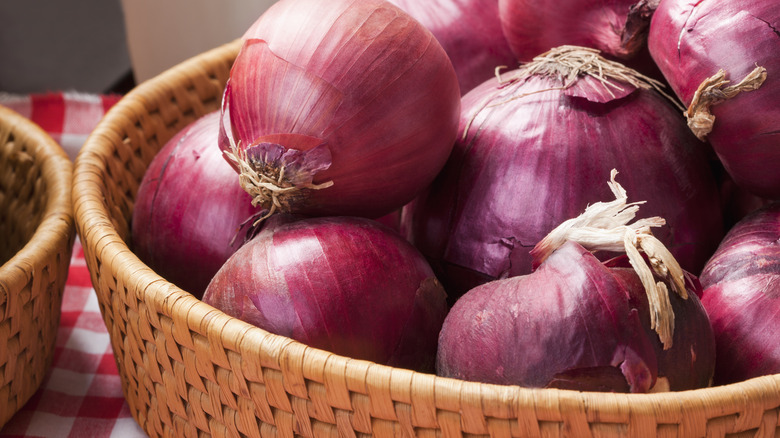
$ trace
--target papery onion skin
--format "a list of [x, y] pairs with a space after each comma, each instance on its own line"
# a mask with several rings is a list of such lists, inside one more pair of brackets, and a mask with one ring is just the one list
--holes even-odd
[[349, 357], [426, 372], [433, 371], [439, 330], [447, 312], [446, 295], [423, 256], [397, 233], [374, 221], [362, 218], [336, 217], [309, 218], [290, 221], [283, 215], [270, 218], [260, 233], [232, 256], [214, 277], [202, 300], [229, 314], [273, 333], [289, 337], [311, 346]]
[[460, 91], [456, 73], [445, 51], [430, 32], [400, 8], [382, 0], [340, 0], [325, 2], [317, 0], [281, 0], [268, 9], [244, 34], [244, 45], [232, 68], [223, 101], [223, 126], [226, 131], [220, 143], [223, 150], [229, 149], [230, 139], [240, 148], [251, 150], [259, 142], [257, 156], [273, 155], [271, 167], [278, 168], [280, 163], [288, 166], [288, 175], [306, 183], [331, 185], [318, 190], [304, 188], [283, 202], [279, 211], [312, 215], [347, 215], [379, 217], [401, 207], [427, 186], [444, 165], [454, 142], [460, 109]]
[[[635, 199], [646, 201], [645, 214], [663, 217], [670, 226], [658, 231], [658, 236], [686, 271], [697, 274], [716, 248], [724, 232], [718, 188], [708, 163], [706, 149], [690, 132], [676, 109], [656, 92], [621, 83], [612, 97], [593, 76], [580, 76], [571, 88], [561, 91], [562, 82], [546, 76], [534, 75], [513, 88], [490, 79], [464, 96], [460, 132], [469, 127], [467, 136], [459, 139], [445, 168], [428, 191], [403, 210], [404, 232], [429, 259], [452, 298], [483, 282], [510, 276], [521, 275], [531, 272], [530, 249], [559, 223], [580, 213], [592, 199], [601, 199], [608, 195], [608, 189], [598, 182], [613, 168], [622, 169], [623, 184]], [[488, 97], [493, 102], [509, 101], [477, 112]]]
[[235, 172], [225, 161], [217, 147], [220, 113], [216, 111], [206, 114], [181, 130], [157, 153], [145, 172], [136, 196], [131, 225], [131, 247], [139, 258], [166, 279], [197, 296], [201, 296], [212, 277], [226, 260], [242, 245], [251, 227], [241, 225], [259, 211], [251, 205], [251, 197], [240, 188]]
[[498, 12], [498, 0], [389, 0], [407, 12], [429, 29], [441, 44], [451, 59], [458, 76], [461, 94], [465, 94], [473, 88], [495, 75], [495, 68], [500, 66], [515, 67], [518, 61], [510, 48], [502, 30]]
[[470, 290], [457, 301], [446, 318], [440, 334], [436, 374], [471, 381], [542, 388], [547, 387], [595, 391], [624, 392], [648, 392], [655, 384], [658, 375], [655, 354], [640, 321], [640, 315], [620, 281], [591, 253], [576, 243], [566, 242], [531, 274], [493, 281]]
[[699, 84], [723, 69], [730, 84], [736, 84], [757, 67], [765, 67], [767, 76], [760, 88], [740, 93], [711, 107], [711, 111], [715, 118], [712, 131], [705, 136], [736, 183], [759, 197], [778, 199], [780, 195], [780, 121], [780, 46], [780, 3], [772, 1], [736, 0], [715, 1], [681, 0], [662, 0], [652, 18], [648, 40], [650, 53], [674, 92], [686, 106], [690, 105]]
[[714, 384], [725, 384], [738, 382], [765, 375], [780, 373], [780, 349], [777, 341], [780, 336], [780, 244], [780, 203], [776, 202], [765, 206], [743, 218], [729, 232], [701, 274], [701, 281], [704, 288], [702, 301], [710, 316], [717, 341], [717, 358]]

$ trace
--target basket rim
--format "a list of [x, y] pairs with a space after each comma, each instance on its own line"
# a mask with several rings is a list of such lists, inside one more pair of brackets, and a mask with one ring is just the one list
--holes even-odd
[[41, 166], [42, 178], [47, 182], [46, 193], [47, 198], [41, 220], [30, 239], [21, 249], [0, 267], [0, 278], [6, 278], [16, 274], [20, 271], [29, 274], [33, 266], [38, 266], [58, 248], [70, 244], [75, 236], [74, 218], [72, 208], [72, 178], [73, 164], [62, 147], [40, 126], [10, 108], [0, 105], [0, 123], [11, 125], [11, 131], [27, 142], [36, 144], [33, 157]]
[[[200, 300], [159, 275], [139, 259], [120, 236], [103, 204], [102, 187], [96, 187], [87, 177], [100, 169], [107, 153], [105, 143], [117, 138], [111, 127], [116, 121], [132, 117], [132, 111], [159, 94], [157, 89], [177, 80], [181, 76], [196, 74], [200, 63], [237, 53], [239, 45], [237, 40], [194, 56], [135, 87], [109, 110], [89, 137], [76, 159], [74, 173], [74, 210], [77, 228], [85, 246], [100, 255], [109, 250], [113, 260], [135, 276], [122, 277], [137, 284], [132, 288], [148, 306], [157, 305], [157, 311], [173, 319], [183, 319], [188, 326], [202, 329], [206, 325], [215, 329], [209, 335], [224, 338], [224, 334], [242, 333], [242, 338], [260, 339], [264, 347], [270, 345], [277, 350], [263, 352], [283, 371], [285, 366], [282, 362], [292, 355], [308, 356], [307, 360], [327, 365], [315, 375], [305, 375], [306, 378], [343, 380], [355, 376], [365, 376], [367, 372], [387, 376], [376, 383], [363, 379], [361, 386], [377, 387], [390, 378], [405, 379], [423, 387], [427, 398], [434, 392], [436, 400], [456, 400], [457, 406], [485, 406], [491, 404], [493, 412], [511, 410], [514, 416], [524, 408], [537, 409], [539, 402], [557, 405], [563, 414], [569, 408], [580, 411], [583, 404], [594, 411], [614, 413], [637, 409], [664, 413], [675, 412], [675, 416], [719, 406], [726, 410], [728, 406], [744, 407], [752, 399], [768, 400], [780, 393], [780, 374], [757, 377], [737, 383], [683, 391], [635, 394], [592, 392], [562, 389], [532, 388], [467, 381], [397, 368], [342, 356], [306, 345], [295, 340], [269, 332], [226, 314]], [[496, 396], [502, 402], [512, 403], [510, 408], [495, 407]], [[209, 315], [209, 321], [195, 320], [194, 313]], [[407, 388], [407, 396], [414, 397], [417, 389]], [[442, 401], [449, 407], [453, 407], [453, 401]], [[164, 298], [155, 293], [168, 294]], [[176, 311], [184, 312], [182, 317]]]

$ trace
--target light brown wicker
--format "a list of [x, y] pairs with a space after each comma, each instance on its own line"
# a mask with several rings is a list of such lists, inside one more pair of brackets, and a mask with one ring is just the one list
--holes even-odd
[[533, 437], [552, 436], [777, 436], [780, 404], [780, 374], [733, 385], [686, 392], [643, 395], [593, 393], [490, 385], [447, 379], [337, 356], [258, 329], [215, 310], [154, 273], [133, 254], [127, 243], [134, 196], [144, 172], [152, 157], [177, 130], [220, 105], [222, 89], [239, 46], [235, 42], [197, 56], [140, 85], [113, 107], [91, 136], [76, 161], [74, 181], [74, 210], [92, 277], [123, 380], [124, 391], [136, 421], [152, 436], [286, 437], [299, 436], [453, 436]]
[[51, 365], [59, 322], [62, 297], [70, 263], [75, 233], [71, 194], [72, 176], [72, 163], [60, 146], [45, 132], [31, 121], [7, 108], [0, 106], [0, 265], [0, 370], [0, 428], [4, 425], [38, 389]]

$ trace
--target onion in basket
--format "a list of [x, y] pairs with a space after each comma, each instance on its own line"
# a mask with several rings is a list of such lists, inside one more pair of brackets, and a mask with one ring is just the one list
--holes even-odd
[[349, 357], [420, 371], [433, 371], [438, 333], [447, 311], [446, 295], [423, 256], [397, 233], [373, 220], [354, 217], [291, 218], [285, 215], [276, 215], [268, 219], [260, 233], [235, 253], [216, 274], [204, 294], [203, 301], [229, 314], [273, 333], [289, 337], [311, 346]]
[[223, 98], [223, 134], [219, 143], [242, 178], [242, 184], [253, 197], [253, 202], [267, 210], [267, 217], [278, 212], [313, 215], [350, 215], [377, 218], [403, 206], [428, 185], [446, 162], [455, 139], [460, 107], [460, 92], [457, 76], [448, 55], [430, 32], [400, 8], [382, 0], [281, 0], [268, 9], [244, 34], [244, 44], [233, 65]]
[[[714, 365], [714, 338], [706, 313], [698, 300], [698, 284], [691, 275], [684, 272], [671, 254], [650, 232], [650, 227], [663, 226], [664, 220], [657, 217], [639, 220], [629, 225], [638, 208], [637, 203], [626, 204], [626, 191], [615, 181], [613, 171], [611, 185], [616, 201], [592, 204], [578, 217], [564, 222], [544, 238], [533, 250], [537, 267], [533, 273], [490, 282], [472, 289], [457, 301], [446, 318], [440, 335], [437, 365], [437, 374], [473, 381], [534, 387], [550, 387], [593, 391], [644, 392], [655, 390], [698, 388], [710, 384]], [[602, 263], [591, 253], [598, 250], [625, 251], [623, 262]]]
[[674, 92], [688, 108], [685, 112], [689, 125], [696, 135], [710, 144], [737, 185], [760, 197], [780, 200], [780, 79], [780, 2], [773, 0], [666, 0], [660, 2], [652, 18], [648, 38], [649, 51]]
[[741, 219], [729, 232], [702, 272], [701, 279], [704, 290], [702, 302], [710, 315], [716, 336], [718, 350], [715, 379], [716, 384], [732, 383], [764, 375], [780, 373], [780, 349], [778, 342], [780, 331], [780, 203], [776, 202], [767, 205]]
[[132, 216], [131, 247], [139, 258], [166, 279], [197, 296], [201, 296], [212, 277], [233, 252], [248, 238], [252, 222], [244, 223], [258, 213], [258, 208], [252, 207], [249, 195], [241, 189], [235, 172], [225, 161], [217, 146], [219, 127], [219, 112], [215, 111], [201, 117], [177, 133], [155, 156], [145, 173], [138, 190]]
[[592, 199], [601, 199], [609, 193], [593, 178], [606, 174], [613, 168], [626, 169], [624, 185], [636, 198], [647, 200], [647, 215], [664, 217], [672, 226], [657, 231], [657, 237], [669, 248], [683, 268], [697, 274], [717, 246], [724, 233], [719, 193], [706, 148], [695, 138], [674, 106], [653, 88], [655, 82], [622, 65], [602, 58], [596, 50], [567, 46], [554, 49], [517, 69], [484, 83], [464, 96], [459, 139], [445, 168], [429, 190], [405, 210], [404, 228], [414, 243], [428, 257], [451, 298], [485, 281], [531, 272], [530, 248], [561, 222], [580, 213]]

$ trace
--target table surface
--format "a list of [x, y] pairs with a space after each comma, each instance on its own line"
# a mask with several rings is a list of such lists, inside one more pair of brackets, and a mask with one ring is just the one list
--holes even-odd
[[53, 363], [39, 389], [28, 402], [0, 431], [0, 437], [115, 437], [119, 438], [146, 437], [145, 433], [132, 417], [127, 403], [122, 392], [121, 383], [107, 330], [100, 313], [97, 297], [92, 285], [81, 245], [77, 238], [74, 248], [69, 274], [64, 291], [60, 324], [54, 351]]
[[[122, 392], [121, 383], [107, 330], [100, 312], [96, 294], [92, 286], [81, 244], [77, 237], [74, 247], [69, 273], [63, 293], [62, 313], [54, 351], [53, 363], [39, 389], [32, 397], [0, 430], [0, 437], [41, 437], [45, 438], [68, 437], [120, 437], [124, 438], [145, 437], [145, 433], [132, 417]], [[108, 109], [122, 97], [117, 95], [96, 95], [72, 92], [53, 92], [34, 95], [11, 95], [0, 92], [0, 104], [16, 111], [39, 125], [61, 144], [69, 156], [74, 158], [88, 136]]]

